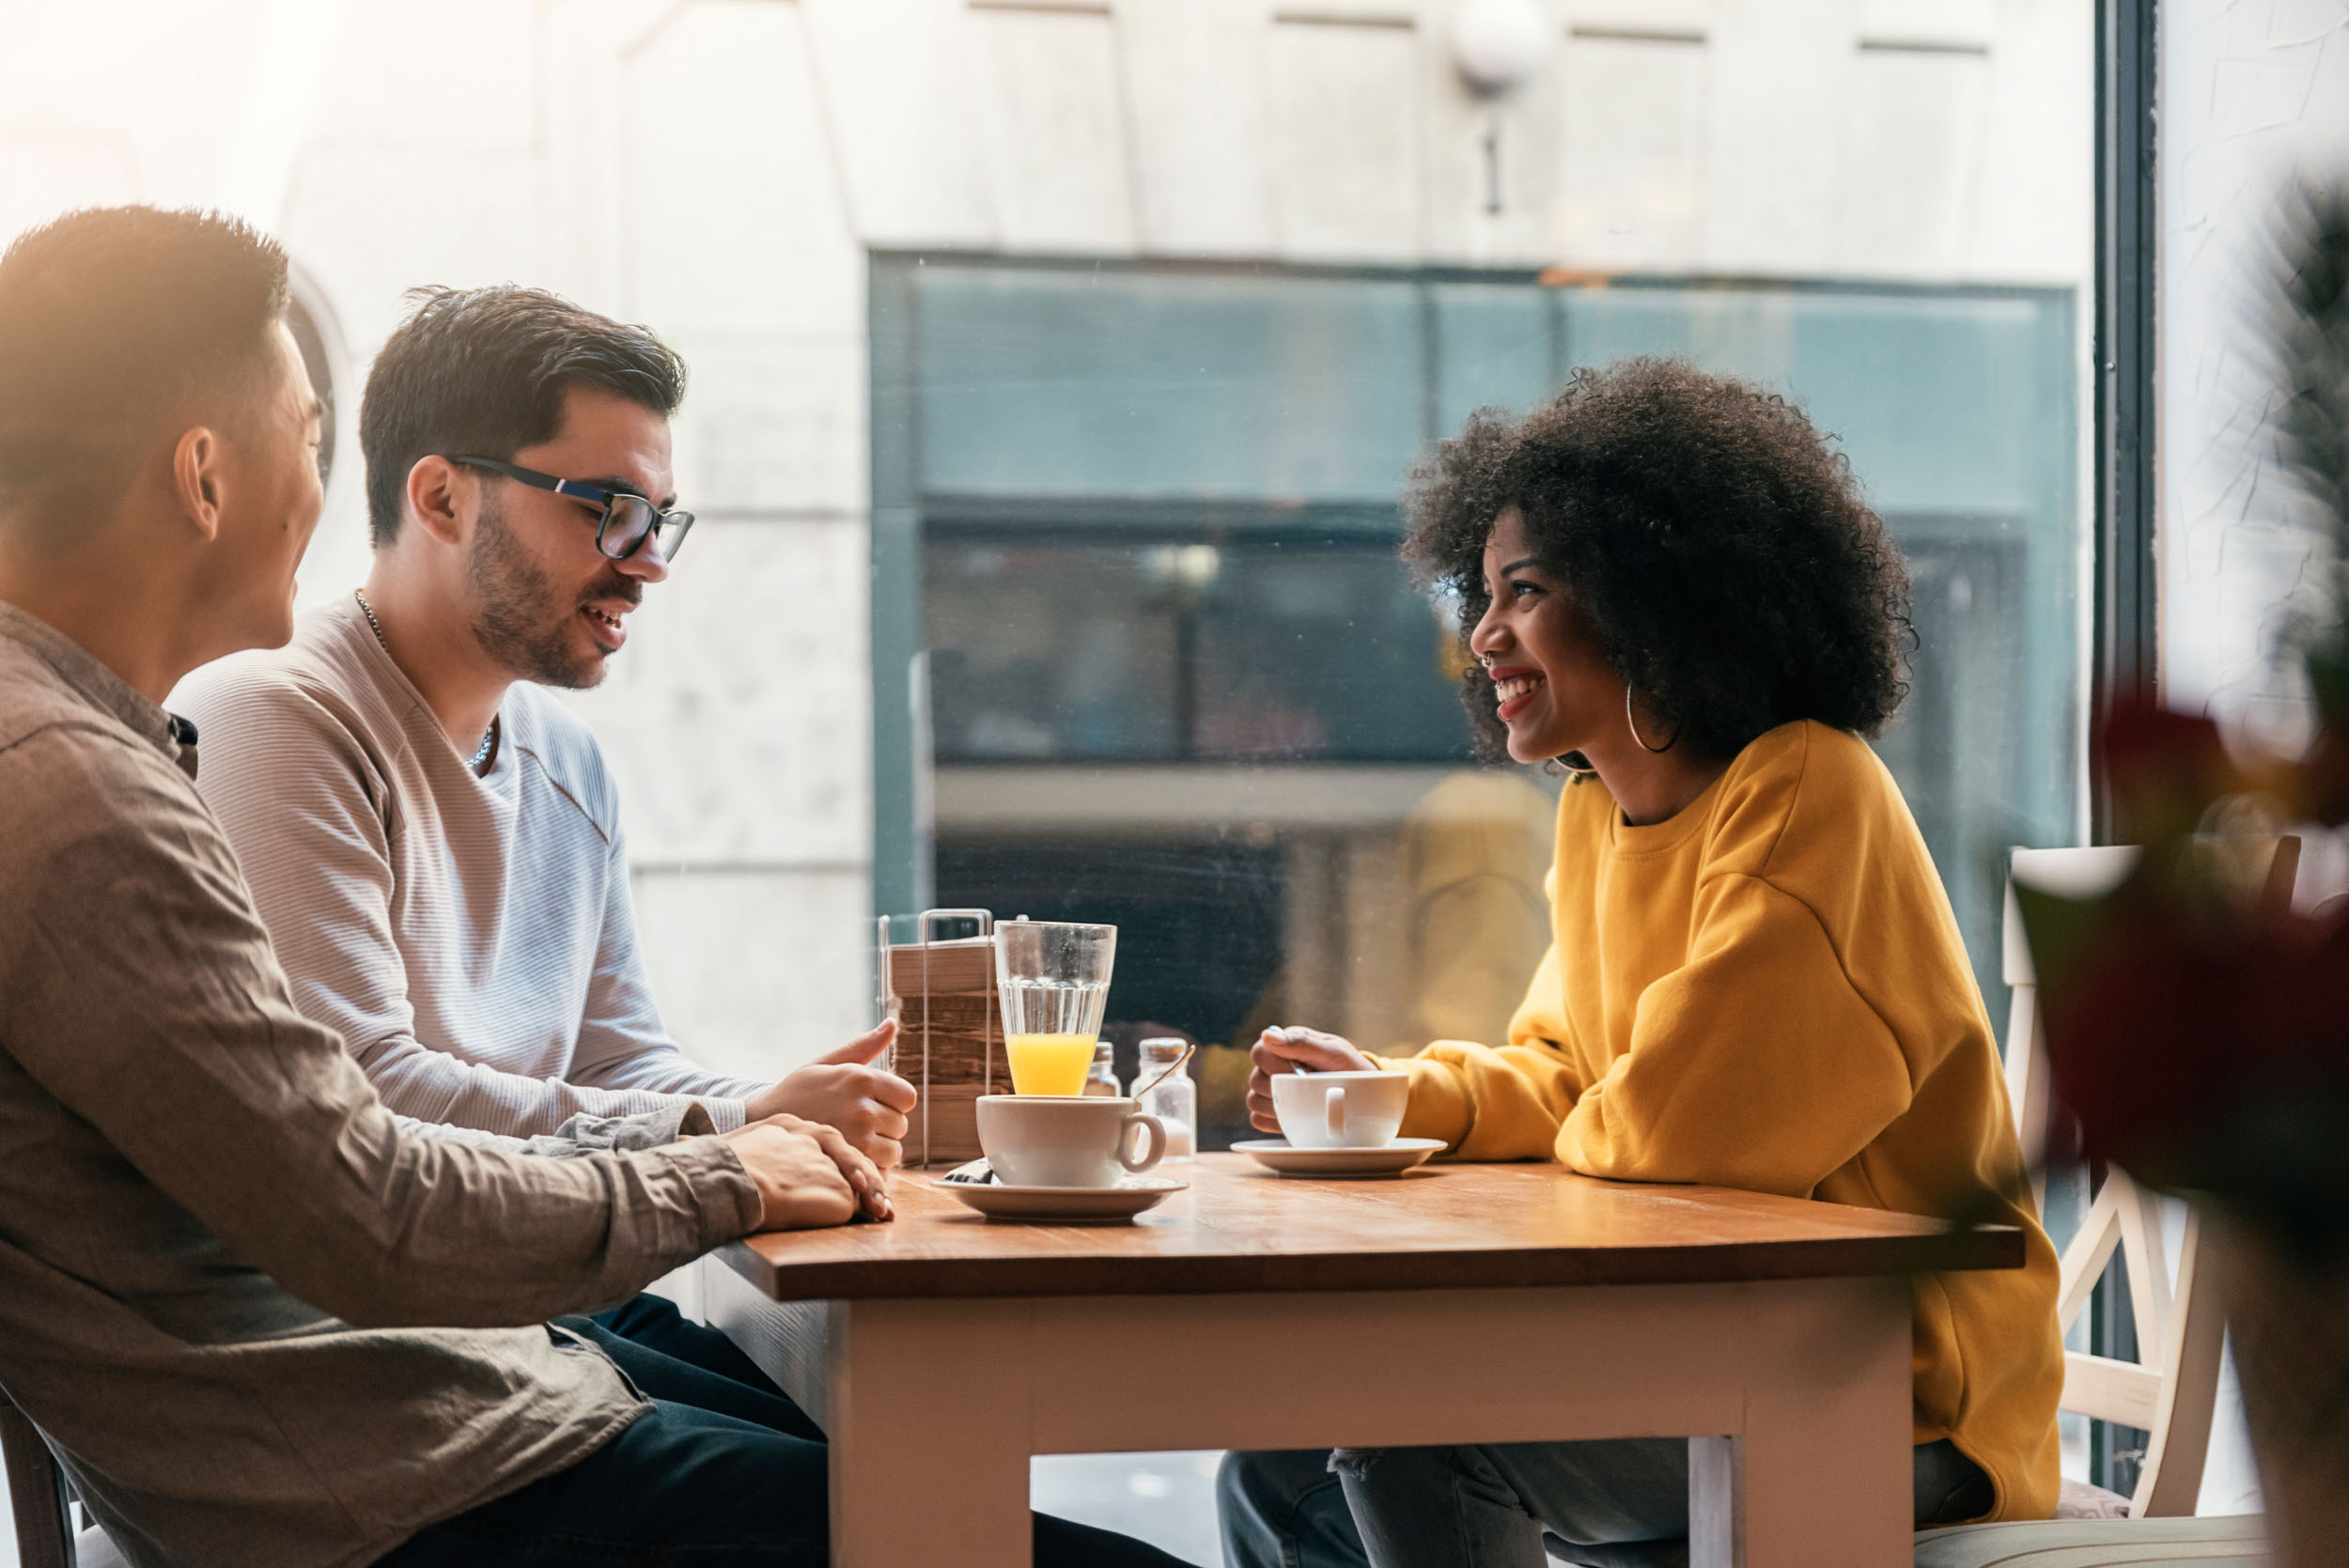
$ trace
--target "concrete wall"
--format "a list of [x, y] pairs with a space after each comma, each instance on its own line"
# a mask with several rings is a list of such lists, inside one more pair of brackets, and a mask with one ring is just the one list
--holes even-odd
[[84, 201], [231, 205], [282, 234], [349, 350], [344, 459], [303, 583], [311, 601], [347, 589], [366, 569], [355, 445], [355, 388], [412, 284], [532, 281], [664, 332], [691, 360], [693, 386], [678, 429], [680, 492], [702, 519], [678, 574], [650, 597], [607, 687], [579, 700], [605, 739], [624, 786], [642, 916], [665, 1010], [691, 1049], [736, 1071], [780, 1071], [865, 1021], [871, 817], [864, 254], [867, 247], [1362, 261], [2078, 283], [2087, 270], [2089, 21], [2069, 0], [1548, 0], [1551, 55], [1527, 88], [1496, 105], [1465, 92], [1450, 61], [1447, 0], [254, 0], [176, 8], [155, 0], [5, 1], [0, 33], [0, 232]]

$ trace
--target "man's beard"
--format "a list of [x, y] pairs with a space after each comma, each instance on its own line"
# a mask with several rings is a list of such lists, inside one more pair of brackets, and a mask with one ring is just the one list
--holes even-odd
[[568, 596], [533, 559], [506, 523], [501, 505], [482, 508], [466, 567], [468, 586], [475, 605], [474, 634], [485, 652], [518, 677], [562, 689], [582, 690], [597, 686], [604, 676], [606, 655], [600, 646], [583, 655], [578, 651], [572, 625], [588, 599], [615, 598], [637, 601], [640, 591], [634, 583], [607, 567], [607, 578], [586, 596]]

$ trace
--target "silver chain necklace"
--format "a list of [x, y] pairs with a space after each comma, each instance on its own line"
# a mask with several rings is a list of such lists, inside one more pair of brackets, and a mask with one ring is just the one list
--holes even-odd
[[[479, 747], [467, 764], [478, 775], [493, 751], [499, 732], [499, 720], [494, 715]], [[363, 591], [354, 590], [354, 596], [379, 644], [389, 656], [389, 648], [380, 624]]]

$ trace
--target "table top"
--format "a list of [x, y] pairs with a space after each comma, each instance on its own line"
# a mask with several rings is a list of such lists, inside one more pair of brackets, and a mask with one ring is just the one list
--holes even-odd
[[727, 1264], [776, 1299], [1201, 1294], [1722, 1282], [2021, 1267], [2024, 1237], [2012, 1226], [1957, 1230], [1920, 1217], [1714, 1188], [1612, 1183], [1578, 1175], [1552, 1164], [1444, 1164], [1380, 1180], [1316, 1180], [1273, 1175], [1238, 1154], [1210, 1154], [1152, 1172], [1192, 1184], [1132, 1223], [1106, 1225], [990, 1222], [935, 1188], [936, 1173], [900, 1171], [891, 1180], [897, 1218], [890, 1223], [758, 1234], [722, 1250]]

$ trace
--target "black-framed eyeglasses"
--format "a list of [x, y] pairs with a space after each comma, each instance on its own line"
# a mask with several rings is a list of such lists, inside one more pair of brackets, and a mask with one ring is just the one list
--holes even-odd
[[468, 456], [446, 456], [443, 460], [487, 470], [600, 509], [596, 544], [602, 554], [613, 560], [628, 559], [641, 548], [649, 548], [653, 558], [664, 564], [673, 561], [695, 518], [684, 510], [661, 510], [646, 498], [628, 492], [611, 490], [493, 459]]

